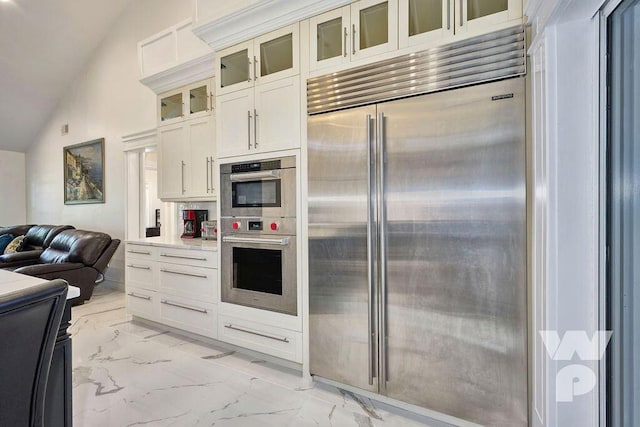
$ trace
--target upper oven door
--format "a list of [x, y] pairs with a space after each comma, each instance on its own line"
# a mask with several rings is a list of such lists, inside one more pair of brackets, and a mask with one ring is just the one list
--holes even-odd
[[296, 177], [294, 168], [234, 173], [221, 173], [222, 189], [221, 215], [226, 217], [235, 216], [295, 217], [296, 213], [295, 188]]

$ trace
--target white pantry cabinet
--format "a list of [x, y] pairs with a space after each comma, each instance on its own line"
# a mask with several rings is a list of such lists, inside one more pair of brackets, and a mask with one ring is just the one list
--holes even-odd
[[294, 24], [225, 50], [218, 52], [218, 67], [216, 107], [219, 120], [217, 131], [217, 153], [219, 157], [225, 157], [299, 147], [300, 143], [300, 90], [298, 25]]

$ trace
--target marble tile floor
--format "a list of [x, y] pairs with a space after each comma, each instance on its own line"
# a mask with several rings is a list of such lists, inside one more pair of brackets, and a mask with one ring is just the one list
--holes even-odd
[[309, 384], [296, 372], [264, 361], [132, 321], [125, 311], [124, 292], [98, 286], [90, 302], [72, 309], [73, 387], [73, 422], [75, 427], [120, 426], [349, 426], [359, 427], [388, 426], [400, 427], [423, 426], [439, 427], [443, 424], [325, 385]]

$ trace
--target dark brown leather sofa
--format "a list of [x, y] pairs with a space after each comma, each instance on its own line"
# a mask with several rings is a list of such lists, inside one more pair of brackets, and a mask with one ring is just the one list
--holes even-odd
[[102, 277], [104, 271], [120, 243], [119, 239], [112, 239], [108, 234], [83, 230], [67, 229], [58, 233], [47, 246], [31, 264], [14, 269], [15, 272], [47, 279], [64, 279], [71, 285], [80, 287], [80, 296], [72, 300], [73, 305], [82, 303], [91, 297], [97, 279]]
[[[68, 225], [57, 226], [55, 225], [34, 225], [32, 226], [20, 226], [0, 228], [0, 235], [5, 234], [11, 234], [15, 236], [24, 235], [23, 248], [20, 252], [0, 255], [0, 268], [15, 268], [36, 263], [40, 255], [50, 244], [54, 237], [64, 230], [73, 229], [75, 227]], [[30, 227], [25, 231], [23, 228]], [[10, 229], [7, 231], [3, 230]]]

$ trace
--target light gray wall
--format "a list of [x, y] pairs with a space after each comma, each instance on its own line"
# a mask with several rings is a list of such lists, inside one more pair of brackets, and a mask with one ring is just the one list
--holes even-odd
[[22, 224], [26, 223], [26, 206], [25, 191], [26, 187], [25, 164], [25, 153], [6, 151], [0, 151], [0, 226]]
[[[82, 73], [75, 80], [33, 145], [26, 154], [26, 189], [27, 220], [34, 223], [70, 224], [78, 228], [95, 230], [109, 233], [112, 237], [123, 239], [125, 234], [124, 156], [122, 150], [121, 136], [156, 127], [156, 95], [138, 81], [140, 77], [137, 52], [137, 42], [192, 16], [193, 10], [193, 0], [164, 0], [160, 2], [149, 0], [136, 0], [131, 3], [94, 54]], [[102, 137], [105, 137], [105, 204], [63, 205], [62, 147]], [[107, 280], [122, 283], [124, 268], [123, 246], [115, 255], [107, 274]], [[69, 123], [69, 134], [61, 137], [60, 126]]]

